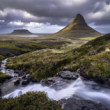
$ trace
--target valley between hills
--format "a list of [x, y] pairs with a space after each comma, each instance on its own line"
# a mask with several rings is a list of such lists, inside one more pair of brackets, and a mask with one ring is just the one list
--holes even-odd
[[[26, 30], [17, 30], [10, 34], [6, 35], [0, 35], [0, 57], [1, 65], [7, 66], [0, 69], [4, 70], [10, 69], [17, 73], [17, 76], [10, 76], [10, 70], [9, 74], [5, 74], [5, 71], [0, 71], [0, 83], [1, 87], [0, 88], [1, 92], [0, 107], [1, 110], [110, 110], [109, 102], [110, 94], [109, 96], [110, 86], [110, 34], [103, 35], [95, 30], [88, 26], [82, 15], [78, 14], [74, 18], [70, 24], [60, 31], [54, 34], [44, 35], [41, 37], [20, 37], [16, 36], [21, 33], [22, 35], [32, 34]], [[31, 90], [27, 91], [29, 85], [35, 88], [32, 92]], [[73, 93], [74, 89], [70, 89], [71, 84], [75, 89], [77, 91]], [[20, 87], [25, 87], [26, 95]], [[67, 94], [64, 96], [60, 97], [60, 95], [65, 93], [65, 90]], [[42, 88], [42, 90], [36, 90], [37, 87]], [[8, 58], [6, 62], [2, 62], [7, 58]], [[17, 92], [18, 88], [22, 92]], [[15, 85], [7, 86], [13, 83]], [[5, 95], [8, 99], [3, 98]], [[48, 87], [45, 91], [44, 87]], [[88, 96], [90, 92], [91, 97]], [[18, 96], [20, 97], [14, 97], [14, 95]], [[52, 90], [52, 93], [48, 92]], [[55, 95], [57, 97], [51, 97]], [[35, 86], [32, 84], [37, 84]], [[79, 87], [78, 89], [74, 87]], [[57, 94], [53, 94], [54, 92]], [[68, 94], [69, 92], [72, 94]]]

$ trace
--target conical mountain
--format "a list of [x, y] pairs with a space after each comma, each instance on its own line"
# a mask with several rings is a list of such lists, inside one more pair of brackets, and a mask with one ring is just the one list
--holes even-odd
[[77, 14], [69, 25], [65, 27], [65, 28], [54, 34], [53, 33], [54, 36], [63, 37], [97, 37], [101, 35], [102, 34], [98, 32], [90, 27], [89, 27], [84, 18], [81, 14]]

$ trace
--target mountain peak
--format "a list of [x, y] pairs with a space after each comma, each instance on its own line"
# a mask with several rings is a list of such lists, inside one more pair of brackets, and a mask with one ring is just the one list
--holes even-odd
[[102, 35], [101, 34], [95, 30], [90, 27], [89, 27], [84, 18], [81, 14], [77, 14], [73, 19], [71, 23], [64, 28], [58, 32], [53, 35], [57, 36], [55, 35], [60, 36], [64, 36], [67, 37], [65, 36], [70, 37], [94, 37]]
[[74, 18], [70, 24], [74, 25], [73, 26], [77, 25], [82, 26], [87, 26], [87, 23], [86, 23], [84, 18], [81, 14], [77, 14]]

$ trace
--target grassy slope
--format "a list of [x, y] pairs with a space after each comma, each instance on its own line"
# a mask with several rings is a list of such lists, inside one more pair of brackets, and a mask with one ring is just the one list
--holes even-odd
[[110, 78], [110, 68], [109, 70], [110, 62], [110, 51], [109, 53], [110, 47], [110, 34], [108, 34], [94, 40], [93, 40], [82, 46], [80, 48], [74, 49], [71, 46], [71, 49], [68, 49], [68, 46], [64, 48], [63, 46], [62, 48], [57, 50], [49, 49], [45, 50], [37, 51], [19, 56], [17, 57], [11, 58], [8, 63], [8, 67], [11, 68], [20, 68], [24, 70], [29, 72], [35, 79], [39, 81], [40, 80], [49, 77], [54, 76], [57, 72], [61, 70], [66, 69], [73, 71], [82, 72], [86, 75], [89, 76], [98, 76]]
[[17, 98], [5, 99], [0, 100], [0, 110], [62, 110], [60, 106], [55, 103], [55, 102], [48, 99], [44, 93], [40, 93], [40, 92], [38, 93], [28, 93]]
[[[84, 44], [84, 42], [81, 42], [79, 39], [78, 41], [74, 41], [74, 43], [72, 44], [68, 44], [63, 46], [62, 48], [58, 49], [47, 49], [36, 51], [21, 55], [20, 56], [11, 58], [9, 62], [8, 63], [8, 67], [11, 68], [15, 68], [13, 69], [19, 68], [29, 72], [31, 75], [32, 76], [38, 81], [40, 81], [40, 80], [48, 77], [53, 76], [57, 73], [56, 72], [60, 71], [60, 68], [64, 66], [67, 62], [70, 62], [71, 58], [72, 55], [71, 50], [73, 47], [75, 48], [81, 45], [82, 44]], [[68, 53], [70, 54], [65, 54]]]

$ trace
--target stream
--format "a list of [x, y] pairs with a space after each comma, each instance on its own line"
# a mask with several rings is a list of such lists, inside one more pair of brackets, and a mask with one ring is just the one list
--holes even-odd
[[[97, 82], [92, 81], [88, 81], [84, 80], [81, 77], [77, 78], [78, 79], [72, 81], [68, 84], [62, 88], [58, 90], [56, 90], [56, 89], [49, 86], [44, 86], [40, 83], [31, 83], [26, 86], [16, 86], [11, 88], [13, 88], [12, 90], [5, 93], [2, 97], [3, 98], [12, 98], [17, 97], [28, 92], [45, 92], [49, 98], [54, 100], [58, 101], [62, 99], [68, 99], [75, 95], [86, 100], [89, 100], [97, 103], [101, 103], [108, 107], [110, 110], [110, 89], [109, 87], [105, 87], [96, 83]], [[12, 81], [17, 77], [18, 77], [16, 73], [15, 74], [14, 70], [8, 69], [6, 69], [6, 64], [8, 59], [4, 59], [6, 60], [3, 60], [1, 64], [0, 71], [4, 73], [12, 76], [13, 78], [7, 82], [3, 84], [3, 87], [7, 88], [7, 84], [11, 84], [9, 86], [13, 85], [12, 84]], [[59, 81], [57, 81], [58, 85], [57, 86], [62, 84], [63, 86], [63, 83]]]

